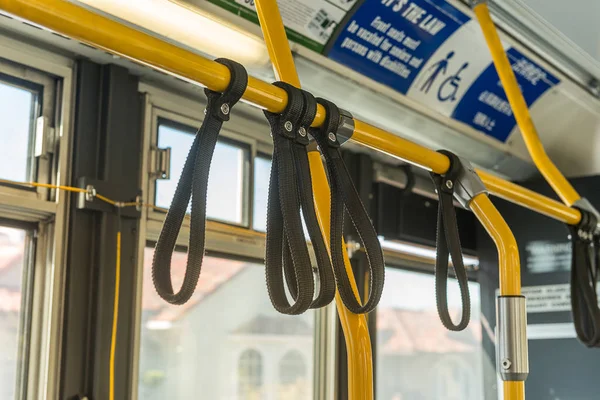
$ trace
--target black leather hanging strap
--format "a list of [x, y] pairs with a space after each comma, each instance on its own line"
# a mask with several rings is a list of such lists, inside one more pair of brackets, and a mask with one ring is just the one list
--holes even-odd
[[[224, 121], [228, 121], [233, 107], [240, 99], [247, 87], [248, 75], [243, 66], [227, 59], [214, 60], [224, 65], [230, 70], [231, 78], [228, 88], [222, 93], [204, 89], [208, 102], [202, 124], [196, 135], [186, 160], [170, 207], [165, 219], [155, 250], [152, 267], [152, 278], [157, 292], [163, 299], [172, 304], [185, 304], [193, 294], [198, 282], [201, 270], [205, 247], [207, 189], [211, 162], [219, 133]], [[190, 234], [187, 265], [182, 285], [178, 292], [174, 292], [171, 276], [171, 260], [181, 226], [186, 214], [191, 197]]]
[[[438, 151], [450, 158], [450, 168], [443, 176], [435, 173], [431, 174], [439, 199], [437, 223], [436, 246], [437, 250], [435, 272], [435, 288], [438, 313], [442, 323], [446, 328], [452, 331], [460, 331], [466, 328], [470, 320], [470, 297], [468, 287], [468, 276], [464, 265], [455, 210], [453, 202], [454, 190], [461, 167], [459, 158], [453, 153], [446, 151]], [[453, 266], [461, 294], [462, 312], [461, 320], [458, 324], [454, 324], [449, 312], [447, 292], [449, 265], [449, 256], [451, 256]]]
[[[348, 310], [357, 314], [370, 312], [377, 306], [383, 290], [385, 274], [385, 264], [379, 240], [371, 222], [339, 151], [340, 144], [337, 136], [340, 125], [340, 112], [337, 106], [327, 100], [320, 98], [316, 100], [326, 109], [326, 118], [324, 124], [319, 128], [311, 129], [311, 133], [317, 142], [325, 159], [331, 192], [330, 239], [330, 245], [333, 268], [337, 285], [341, 298]], [[346, 211], [357, 232], [364, 249], [370, 270], [369, 297], [363, 306], [355, 296], [345, 267], [344, 256], [346, 250], [342, 244], [344, 228], [344, 215]]]
[[588, 347], [600, 347], [600, 312], [596, 289], [600, 264], [600, 241], [599, 236], [595, 234], [597, 222], [597, 218], [591, 212], [580, 209], [582, 216], [580, 223], [576, 226], [569, 225], [572, 243], [571, 291], [572, 316], [578, 339]]

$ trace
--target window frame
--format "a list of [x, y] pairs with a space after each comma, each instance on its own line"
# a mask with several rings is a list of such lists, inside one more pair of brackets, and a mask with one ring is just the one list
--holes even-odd
[[[241, 397], [242, 393], [240, 393], [242, 389], [251, 388], [256, 385], [256, 389], [258, 389], [259, 393], [263, 391], [264, 383], [264, 358], [260, 350], [253, 347], [250, 347], [243, 350], [238, 354], [236, 362], [237, 364], [237, 373], [236, 377], [237, 383], [237, 394]], [[251, 373], [256, 372], [258, 376], [253, 376], [251, 375], [243, 377], [240, 372], [244, 370]], [[249, 365], [242, 365], [243, 362]], [[255, 380], [258, 382], [251, 382]]]
[[[251, 226], [252, 222], [252, 212], [253, 203], [251, 198], [252, 192], [250, 185], [252, 180], [254, 167], [251, 164], [254, 158], [255, 148], [255, 142], [244, 137], [244, 136], [228, 130], [224, 127], [219, 134], [218, 143], [226, 144], [244, 151], [244, 158], [242, 162], [243, 173], [242, 178], [242, 196], [241, 222], [227, 221], [209, 218], [210, 220], [244, 228]], [[160, 126], [164, 126], [184, 132], [189, 132], [192, 136], [194, 131], [200, 127], [202, 120], [195, 120], [188, 117], [177, 114], [171, 111], [157, 108], [153, 110], [153, 131], [157, 135], [153, 139], [153, 148], [158, 148], [158, 138]], [[157, 183], [160, 179], [155, 176], [151, 177], [152, 182], [149, 186], [150, 201], [156, 206]], [[179, 176], [171, 176], [171, 179], [179, 180]], [[161, 212], [154, 210], [153, 213], [162, 214]]]
[[[42, 188], [33, 189], [16, 185], [1, 184], [0, 189], [0, 218], [5, 226], [12, 226], [33, 232], [28, 245], [30, 287], [26, 288], [29, 313], [27, 320], [19, 322], [28, 326], [25, 360], [20, 368], [27, 369], [19, 372], [22, 376], [17, 392], [23, 399], [51, 399], [58, 397], [59, 368], [62, 339], [62, 322], [64, 291], [64, 263], [66, 252], [69, 201], [71, 196], [58, 191]], [[70, 169], [72, 134], [72, 105], [75, 60], [2, 34], [0, 38], [0, 73], [9, 76], [8, 83], [27, 90], [40, 89], [41, 105], [38, 116], [46, 117], [50, 128], [42, 139], [49, 145], [48, 152], [32, 163], [32, 168], [37, 167], [37, 176], [31, 176], [35, 181], [63, 185], [70, 185]]]
[[[56, 170], [53, 160], [53, 154], [58, 140], [56, 122], [60, 117], [57, 112], [58, 88], [57, 79], [44, 72], [39, 71], [33, 68], [27, 68], [12, 61], [0, 59], [0, 82], [7, 84], [16, 88], [30, 92], [34, 97], [29, 142], [28, 155], [28, 168], [26, 180], [30, 180], [47, 183], [52, 183]], [[35, 157], [36, 125], [38, 117], [43, 117], [47, 119], [49, 129], [47, 129], [42, 140], [51, 146], [47, 153], [39, 157]], [[29, 196], [36, 193], [38, 199], [50, 199], [51, 191], [45, 188], [37, 188], [31, 191], [26, 188], [11, 186], [22, 195]]]
[[[150, 110], [145, 109], [151, 113], [150, 125], [150, 149], [158, 149], [158, 131], [162, 121], [170, 122], [175, 126], [179, 124], [192, 130], [199, 128], [203, 120], [203, 110], [206, 102], [187, 101], [172, 94], [170, 99], [159, 101], [153, 95]], [[244, 167], [242, 194], [242, 223], [226, 221], [209, 220], [242, 228], [252, 227], [253, 187], [254, 170], [253, 161], [257, 152], [258, 140], [250, 136], [244, 134], [240, 122], [233, 119], [224, 125], [219, 135], [219, 140], [225, 143], [248, 150], [247, 156], [243, 162]], [[155, 204], [157, 177], [151, 176], [147, 184], [148, 200], [151, 204]], [[149, 219], [164, 222], [164, 213], [152, 209], [149, 214]], [[178, 179], [179, 177], [172, 176], [171, 179]], [[188, 107], [182, 106], [184, 104]]]

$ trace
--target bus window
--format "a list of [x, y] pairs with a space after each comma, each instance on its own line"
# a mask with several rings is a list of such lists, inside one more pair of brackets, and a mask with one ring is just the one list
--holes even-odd
[[[440, 321], [436, 310], [434, 280], [433, 275], [391, 268], [386, 268], [386, 284], [381, 301], [377, 309], [377, 400], [428, 399], [463, 400], [479, 400], [483, 398], [483, 371], [482, 330], [480, 318], [480, 306], [479, 283], [469, 282], [471, 300], [471, 321], [467, 329], [461, 332], [452, 332], [447, 330]], [[454, 320], [458, 320], [461, 304], [457, 281], [450, 278], [448, 288], [449, 307]]]
[[[197, 398], [199, 393], [206, 399], [237, 399], [241, 400], [268, 399], [305, 400], [313, 397], [313, 368], [314, 312], [308, 312], [300, 316], [288, 316], [280, 314], [273, 309], [265, 287], [263, 264], [208, 256], [204, 258], [201, 277], [195, 293], [187, 304], [179, 306], [169, 305], [157, 295], [152, 284], [151, 269], [153, 249], [145, 249], [139, 380], [139, 399], [152, 400]], [[175, 288], [183, 278], [187, 253], [177, 252], [173, 255], [172, 268]]]

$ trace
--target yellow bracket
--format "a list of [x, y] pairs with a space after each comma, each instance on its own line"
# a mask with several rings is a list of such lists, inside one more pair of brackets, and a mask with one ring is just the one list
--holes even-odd
[[[348, 392], [350, 400], [373, 400], [373, 382], [372, 349], [366, 316], [351, 313], [344, 305], [336, 289], [336, 304], [346, 343], [348, 370]], [[276, 0], [256, 0], [255, 2], [263, 35], [278, 79], [300, 88], [300, 83], [281, 17]], [[329, 251], [330, 223], [330, 190], [320, 153], [315, 151], [309, 153], [309, 162], [317, 217]], [[346, 270], [355, 295], [360, 300], [360, 296], [353, 273], [351, 264], [346, 252], [344, 252], [344, 261]]]
[[579, 195], [568, 181], [553, 163], [545, 151], [529, 112], [528, 107], [519, 86], [509, 60], [505, 52], [485, 1], [473, 8], [482, 30], [494, 63], [528, 150], [535, 164], [550, 185], [566, 205], [571, 206], [581, 199]]

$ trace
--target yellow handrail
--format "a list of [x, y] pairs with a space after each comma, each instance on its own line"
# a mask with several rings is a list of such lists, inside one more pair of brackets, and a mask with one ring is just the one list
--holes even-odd
[[528, 107], [519, 86], [509, 60], [505, 52], [492, 19], [486, 2], [482, 2], [473, 8], [482, 30], [497, 71], [530, 155], [543, 176], [566, 205], [571, 206], [579, 200], [580, 196], [551, 160], [545, 151], [529, 112]]
[[[195, 83], [199, 83], [217, 91], [222, 91], [227, 87], [229, 80], [229, 70], [224, 66], [199, 55], [95, 13], [64, 0], [0, 0], [0, 9], [19, 18], [24, 19], [85, 43], [139, 63], [147, 65]], [[447, 157], [359, 120], [355, 120], [355, 131], [351, 140], [374, 149], [394, 156], [421, 167], [439, 173], [445, 172], [450, 164]], [[576, 224], [581, 218], [580, 212], [527, 189], [513, 190], [516, 185], [495, 177], [492, 185], [488, 179], [493, 175], [485, 174], [482, 179], [492, 194], [496, 194], [512, 202], [542, 213], [562, 222]], [[248, 88], [244, 94], [244, 99], [273, 112], [282, 112], [287, 102], [286, 91], [250, 76]], [[320, 107], [312, 126], [320, 126], [324, 120], [324, 109]], [[543, 198], [544, 204], [538, 204], [538, 200]]]
[[[346, 344], [348, 371], [347, 379], [349, 400], [373, 400], [373, 380], [372, 349], [366, 316], [354, 314], [347, 309], [342, 301], [338, 290], [336, 290], [336, 304]], [[270, 58], [274, 66], [278, 79], [300, 88], [300, 82], [292, 55], [276, 0], [256, 0], [255, 2], [261, 27], [269, 53]], [[309, 161], [316, 213], [323, 236], [330, 253], [330, 190], [320, 152], [309, 152]], [[344, 263], [352, 288], [357, 299], [361, 299], [348, 256], [344, 251]]]

